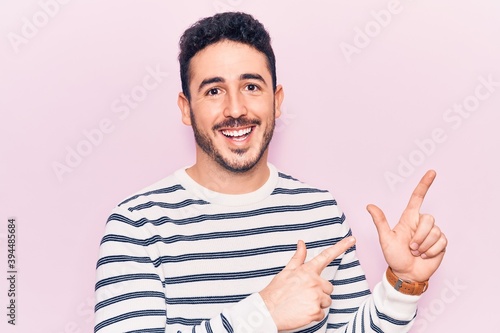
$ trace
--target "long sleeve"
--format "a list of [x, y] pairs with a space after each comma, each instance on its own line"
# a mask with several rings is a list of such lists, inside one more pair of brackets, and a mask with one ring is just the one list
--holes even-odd
[[100, 245], [100, 257], [97, 264], [97, 281], [95, 289], [96, 304], [95, 309], [95, 332], [103, 333], [112, 332], [194, 332], [202, 333], [217, 332], [276, 332], [276, 327], [263, 301], [257, 293], [251, 294], [230, 307], [226, 307], [223, 311], [209, 320], [205, 319], [200, 323], [186, 322], [181, 318], [168, 318], [172, 321], [167, 324], [166, 287], [165, 278], [160, 264], [161, 256], [155, 249], [154, 242], [158, 240], [156, 236], [146, 234], [144, 225], [140, 226], [142, 219], [123, 209], [117, 208], [107, 221], [105, 234]]

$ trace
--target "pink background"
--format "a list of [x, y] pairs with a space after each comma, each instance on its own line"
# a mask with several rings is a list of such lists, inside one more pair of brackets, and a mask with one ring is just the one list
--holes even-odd
[[[464, 1], [317, 1], [212, 0], [204, 1], [72, 1], [64, 0], [8, 1], [0, 3], [0, 109], [3, 115], [0, 124], [0, 243], [2, 276], [6, 275], [6, 249], [7, 217], [14, 216], [18, 221], [18, 271], [17, 326], [7, 325], [7, 280], [0, 278], [0, 332], [91, 332], [95, 264], [105, 222], [113, 206], [132, 193], [184, 166], [193, 163], [194, 153], [191, 129], [182, 125], [175, 99], [180, 88], [177, 58], [179, 36], [192, 22], [221, 10], [238, 10], [254, 14], [270, 31], [278, 61], [278, 79], [285, 89], [284, 115], [278, 122], [270, 159], [280, 169], [308, 183], [331, 190], [345, 212], [358, 239], [359, 256], [372, 286], [379, 281], [386, 266], [379, 248], [376, 230], [364, 206], [376, 202], [394, 225], [411, 192], [425, 170], [432, 168], [439, 174], [422, 209], [434, 215], [450, 241], [445, 261], [431, 280], [430, 289], [420, 302], [420, 312], [413, 332], [492, 332], [486, 319], [498, 313], [493, 305], [499, 295], [492, 272], [497, 261], [498, 219], [494, 205], [500, 185], [499, 136], [500, 110], [500, 2], [492, 0]], [[54, 171], [54, 164], [64, 165], [69, 150], [79, 150], [87, 155], [60, 174]], [[150, 70], [162, 72], [154, 89], [146, 90], [141, 87]], [[123, 94], [134, 94], [138, 104], [128, 108], [121, 100]], [[464, 112], [462, 117], [452, 107], [465, 103]], [[391, 185], [386, 179], [387, 172], [400, 179]], [[400, 166], [402, 159], [416, 166]], [[85, 134], [94, 133], [92, 144]], [[341, 47], [356, 51], [349, 55]], [[487, 89], [483, 81], [494, 81]]]

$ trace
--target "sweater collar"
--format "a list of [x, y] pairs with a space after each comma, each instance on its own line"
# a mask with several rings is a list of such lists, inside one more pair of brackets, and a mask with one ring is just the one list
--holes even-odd
[[182, 186], [197, 197], [213, 204], [229, 206], [239, 206], [253, 204], [263, 200], [269, 196], [277, 186], [278, 180], [278, 172], [274, 165], [268, 163], [270, 174], [268, 179], [265, 184], [255, 191], [243, 194], [224, 194], [210, 190], [196, 182], [188, 175], [186, 171], [187, 167], [177, 170], [174, 175]]

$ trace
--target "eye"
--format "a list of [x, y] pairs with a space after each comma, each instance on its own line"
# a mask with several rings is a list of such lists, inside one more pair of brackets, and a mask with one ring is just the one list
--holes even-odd
[[248, 84], [245, 88], [246, 90], [254, 92], [259, 90], [259, 87], [257, 85], [253, 84]]
[[219, 94], [220, 94], [220, 89], [218, 88], [212, 88], [207, 91], [206, 95], [211, 96], [215, 96]]

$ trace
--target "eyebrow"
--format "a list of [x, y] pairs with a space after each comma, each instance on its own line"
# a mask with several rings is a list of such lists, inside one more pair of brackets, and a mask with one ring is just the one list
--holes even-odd
[[240, 80], [254, 79], [260, 81], [265, 85], [267, 85], [266, 81], [264, 79], [260, 74], [252, 73], [248, 73], [240, 75]]
[[211, 77], [213, 78], [208, 78], [203, 80], [200, 84], [199, 89], [198, 87], [198, 92], [199, 92], [207, 85], [214, 83], [225, 82], [225, 80], [221, 77]]
[[[204, 79], [200, 84], [198, 89], [198, 93], [199, 92], [206, 86], [213, 83], [220, 83], [220, 82], [224, 83], [225, 79], [221, 77], [212, 77], [210, 78]], [[254, 79], [260, 81], [265, 85], [267, 85], [266, 81], [264, 79], [260, 74], [252, 73], [246, 73], [240, 75], [240, 81], [243, 80]]]

